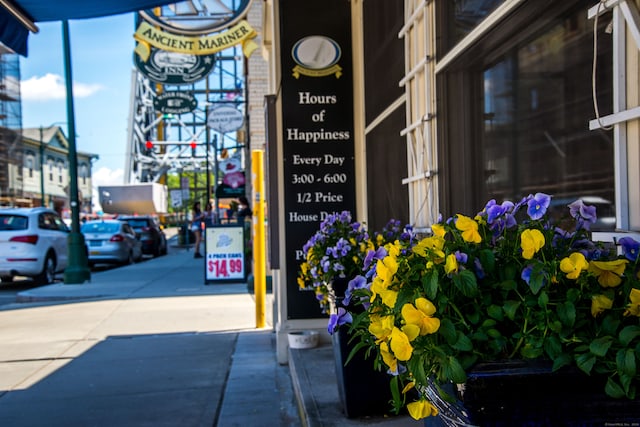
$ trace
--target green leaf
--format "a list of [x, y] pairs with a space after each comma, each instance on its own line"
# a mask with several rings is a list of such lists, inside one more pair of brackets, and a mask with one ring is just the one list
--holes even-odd
[[462, 292], [464, 296], [469, 297], [473, 297], [478, 294], [477, 281], [474, 273], [469, 270], [463, 270], [458, 274], [453, 276], [453, 281], [457, 288]]
[[547, 292], [542, 291], [538, 299], [538, 305], [543, 308], [546, 308], [549, 302], [549, 297], [547, 293]]
[[506, 280], [504, 281], [503, 281], [499, 284], [500, 288], [507, 291], [516, 289], [517, 287], [517, 282], [513, 280]]
[[576, 318], [576, 310], [574, 304], [571, 302], [567, 301], [558, 305], [557, 309], [557, 313], [560, 320], [564, 325], [569, 326], [573, 326], [575, 322]]
[[625, 397], [625, 393], [621, 386], [615, 382], [612, 378], [608, 378], [605, 388], [605, 390], [606, 394], [614, 398], [620, 398]]
[[524, 358], [529, 359], [535, 359], [539, 357], [543, 354], [543, 352], [542, 348], [536, 347], [530, 344], [526, 344], [521, 350], [521, 354]]
[[491, 304], [487, 309], [487, 312], [490, 317], [497, 320], [502, 320], [503, 318], [503, 312], [501, 307], [496, 305]]
[[589, 348], [590, 352], [599, 357], [604, 357], [611, 346], [613, 342], [613, 338], [609, 336], [601, 337], [595, 339], [590, 343]]
[[438, 334], [439, 334], [452, 346], [457, 340], [457, 334], [455, 326], [449, 318], [442, 318], [441, 321], [440, 326], [438, 330]]
[[461, 384], [465, 382], [467, 378], [464, 370], [456, 358], [452, 356], [447, 357], [447, 362], [445, 366], [445, 376], [452, 381], [457, 384]]
[[616, 357], [616, 363], [618, 372], [633, 378], [636, 374], [636, 358], [634, 350], [630, 349], [622, 349], [617, 352]]
[[640, 335], [640, 326], [632, 325], [627, 326], [620, 331], [619, 338], [620, 342], [626, 347], [631, 343], [631, 341]]
[[495, 270], [495, 255], [490, 249], [484, 249], [480, 252], [479, 256], [481, 264], [485, 272], [489, 274]]
[[570, 355], [566, 353], [562, 353], [554, 359], [552, 370], [555, 371], [565, 366], [567, 366], [571, 364], [572, 360]]
[[542, 272], [535, 268], [531, 272], [529, 283], [529, 287], [531, 291], [536, 296], [540, 290], [544, 287], [545, 283], [545, 276]]
[[584, 353], [576, 356], [576, 363], [579, 369], [580, 369], [587, 374], [590, 374], [593, 367], [596, 361], [596, 356], [591, 353]]
[[428, 299], [432, 300], [432, 301], [436, 298], [437, 294], [439, 279], [437, 271], [434, 269], [424, 275], [422, 282], [423, 284], [423, 288]]
[[458, 331], [458, 335], [457, 333], [458, 338], [455, 344], [452, 345], [452, 347], [458, 350], [463, 351], [472, 351], [473, 347], [473, 345], [470, 339], [465, 335], [462, 332]]
[[545, 340], [544, 345], [544, 349], [547, 355], [549, 355], [553, 359], [557, 358], [562, 352], [562, 344], [557, 336], [552, 336]]
[[516, 315], [516, 313], [521, 304], [519, 301], [511, 300], [509, 300], [504, 303], [503, 307], [502, 307], [506, 315], [510, 320], [514, 320]]

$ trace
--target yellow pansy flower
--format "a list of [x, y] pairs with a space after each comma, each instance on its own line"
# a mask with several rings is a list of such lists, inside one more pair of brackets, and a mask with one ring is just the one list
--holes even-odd
[[431, 227], [432, 230], [434, 235], [438, 237], [444, 237], [446, 233], [446, 231], [443, 225], [441, 224], [436, 224], [438, 223], [434, 224]]
[[437, 416], [438, 412], [437, 408], [430, 402], [426, 400], [423, 399], [407, 404], [407, 409], [410, 415], [413, 419], [418, 420], [423, 419], [430, 416]]
[[401, 361], [406, 361], [410, 359], [413, 351], [413, 347], [411, 345], [407, 335], [398, 328], [394, 327], [391, 333], [390, 338], [390, 346], [391, 350], [397, 359]]
[[604, 295], [596, 295], [592, 297], [591, 313], [593, 317], [597, 317], [601, 313], [608, 309], [611, 309], [613, 305], [613, 301], [609, 298]]
[[583, 270], [587, 270], [589, 265], [582, 253], [576, 252], [567, 257], [562, 259], [560, 264], [560, 268], [562, 272], [566, 273], [567, 278], [574, 280], [578, 278]]
[[382, 303], [386, 305], [387, 307], [392, 308], [395, 306], [397, 300], [398, 294], [398, 292], [391, 289], [386, 289], [379, 292], [380, 298], [381, 296]]
[[622, 282], [621, 276], [624, 272], [626, 265], [628, 261], [625, 259], [618, 259], [613, 261], [591, 261], [589, 264], [589, 271], [593, 273], [598, 279], [599, 284], [604, 287], [616, 287]]
[[624, 313], [624, 316], [631, 316], [629, 315], [640, 317], [640, 290], [633, 288], [630, 293], [629, 297], [630, 301]]
[[401, 312], [404, 321], [409, 325], [414, 325], [418, 327], [421, 335], [433, 334], [440, 328], [440, 321], [438, 318], [432, 317], [436, 312], [436, 308], [432, 302], [425, 298], [417, 298], [415, 301], [415, 306], [408, 303], [403, 305]]
[[388, 367], [391, 372], [396, 373], [398, 372], [398, 365], [396, 357], [392, 354], [386, 341], [382, 341], [379, 346], [380, 351], [383, 361]]
[[527, 229], [522, 232], [521, 237], [521, 241], [522, 255], [524, 259], [529, 259], [533, 258], [534, 254], [538, 252], [545, 244], [545, 239], [543, 233], [536, 229]]
[[370, 315], [371, 322], [368, 328], [369, 332], [379, 340], [385, 340], [390, 336], [392, 331], [394, 327], [394, 316], [388, 316]]
[[478, 223], [472, 219], [464, 215], [458, 214], [455, 222], [456, 228], [462, 232], [462, 237], [466, 242], [477, 243], [481, 243], [482, 240], [480, 235], [478, 232]]
[[445, 269], [445, 273], [448, 274], [457, 273], [458, 271], [458, 263], [455, 254], [451, 254], [446, 257]]

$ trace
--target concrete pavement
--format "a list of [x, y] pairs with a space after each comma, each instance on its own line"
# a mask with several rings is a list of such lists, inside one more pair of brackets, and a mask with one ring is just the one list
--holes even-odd
[[324, 345], [313, 349], [290, 350], [290, 366], [279, 365], [276, 360], [275, 335], [271, 328], [255, 329], [255, 303], [245, 283], [204, 285], [204, 260], [192, 258], [193, 251], [170, 244], [168, 255], [128, 266], [92, 274], [92, 282], [80, 285], [55, 284], [19, 292], [16, 303], [0, 311], [0, 425], [5, 426], [243, 426], [414, 426], [423, 424], [406, 417], [347, 419], [342, 412], [335, 379], [335, 368], [330, 346]]

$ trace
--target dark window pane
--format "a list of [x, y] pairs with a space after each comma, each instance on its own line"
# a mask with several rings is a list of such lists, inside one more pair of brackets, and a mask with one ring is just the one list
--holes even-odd
[[[587, 122], [594, 117], [592, 97], [591, 71], [593, 50], [593, 21], [587, 19], [584, 8], [556, 21], [533, 39], [512, 49], [484, 71], [483, 130], [484, 175], [486, 190], [490, 197], [514, 200], [531, 193], [540, 191], [553, 195], [556, 204], [563, 209], [569, 203], [579, 198], [596, 205], [599, 216], [611, 217], [600, 224], [600, 228], [612, 228], [614, 189], [613, 139], [609, 131], [589, 131]], [[602, 36], [599, 40], [597, 82], [600, 115], [611, 114], [612, 96], [611, 38]], [[604, 35], [604, 27], [609, 23], [601, 19], [599, 33]]]

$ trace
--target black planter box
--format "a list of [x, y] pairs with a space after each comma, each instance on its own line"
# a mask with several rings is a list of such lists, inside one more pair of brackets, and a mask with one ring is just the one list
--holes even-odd
[[391, 409], [390, 401], [392, 398], [390, 388], [390, 376], [384, 372], [375, 370], [373, 364], [373, 357], [365, 359], [365, 351], [361, 349], [345, 366], [348, 357], [353, 347], [349, 342], [348, 328], [342, 325], [332, 336], [334, 355], [339, 396], [342, 403], [345, 415], [350, 418], [388, 414]]
[[[614, 399], [604, 395], [604, 382], [589, 376], [577, 370], [569, 369], [552, 372], [549, 364], [507, 361], [502, 363], [491, 363], [481, 364], [468, 374], [468, 380], [461, 389], [448, 388], [459, 400], [454, 404], [439, 401], [441, 415], [425, 419], [425, 426], [434, 427], [469, 424], [480, 426], [502, 427], [523, 426], [533, 427], [550, 426], [589, 426], [640, 425], [640, 400]], [[436, 391], [431, 386], [426, 393], [431, 398]], [[458, 424], [450, 421], [458, 417]]]

